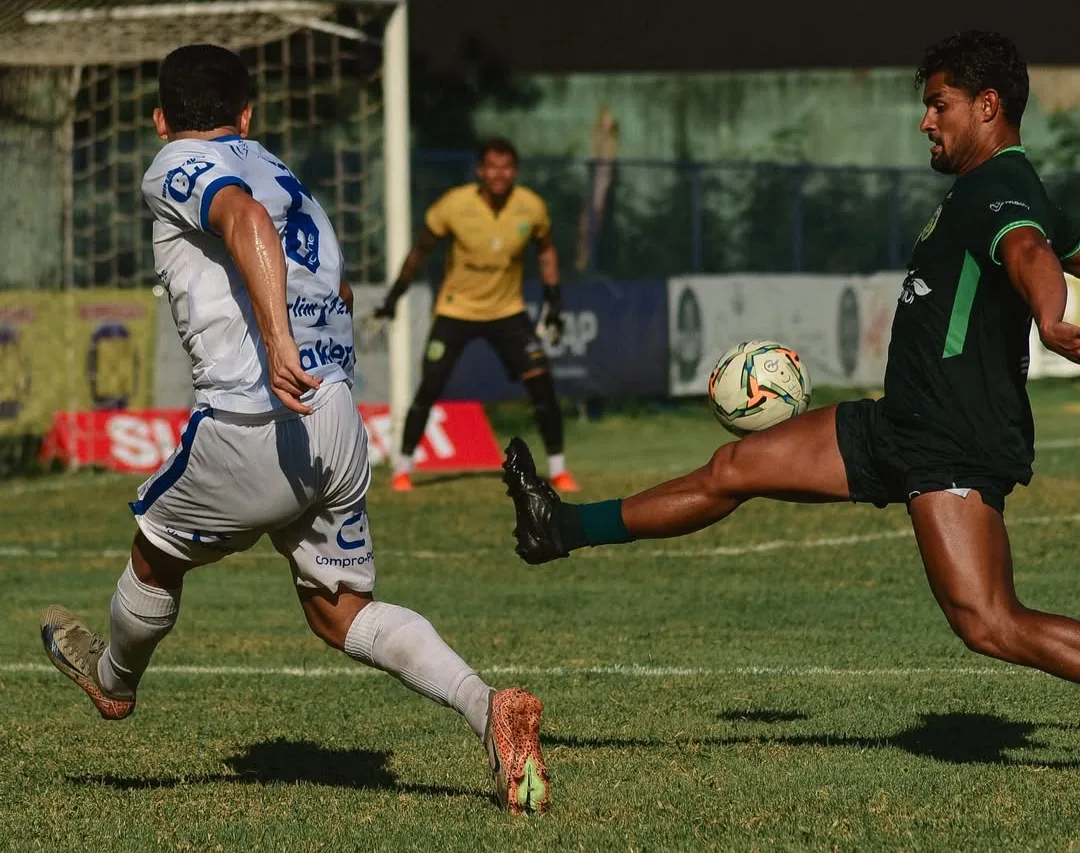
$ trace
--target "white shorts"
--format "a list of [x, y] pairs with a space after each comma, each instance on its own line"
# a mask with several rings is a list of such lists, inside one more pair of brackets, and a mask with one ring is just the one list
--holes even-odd
[[288, 560], [297, 586], [337, 591], [340, 586], [363, 593], [373, 590], [376, 574], [365, 496], [370, 482], [367, 432], [346, 382], [321, 386], [308, 404], [315, 411], [303, 417], [287, 410], [258, 415], [239, 415], [198, 408], [193, 412], [179, 446], [153, 477], [140, 486], [137, 500], [131, 504], [140, 531], [155, 547], [177, 558], [202, 566], [249, 548], [265, 533]]

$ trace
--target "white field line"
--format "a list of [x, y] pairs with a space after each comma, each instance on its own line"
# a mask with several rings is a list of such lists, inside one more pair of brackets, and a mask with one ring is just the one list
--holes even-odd
[[[910, 527], [906, 529], [879, 531], [869, 533], [798, 540], [775, 540], [742, 546], [719, 546], [695, 549], [673, 548], [651, 551], [650, 555], [679, 557], [700, 556], [736, 556], [784, 549], [807, 550], [858, 544], [894, 539], [913, 538], [913, 533]], [[1030, 525], [1044, 525], [1080, 522], [1080, 513], [1021, 517], [1014, 518], [1006, 517], [1007, 526]]]
[[[77, 480], [62, 474], [52, 477], [36, 479], [7, 485], [0, 484], [0, 499], [30, 494], [62, 491], [70, 487], [77, 488], [86, 485], [98, 485], [134, 479], [143, 475], [127, 474], [112, 472], [99, 474], [92, 479], [82, 478]], [[1074, 448], [1080, 446], [1080, 438], [1066, 438], [1042, 441], [1037, 444], [1036, 451]], [[667, 474], [685, 471], [685, 466], [680, 464], [664, 467], [655, 473]]]
[[1036, 452], [1043, 450], [1048, 450], [1070, 448], [1080, 446], [1080, 438], [1068, 438], [1064, 439], [1059, 439], [1043, 441], [1036, 444]]
[[[79, 487], [83, 485], [98, 485], [105, 483], [136, 479], [147, 475], [113, 473], [102, 473], [92, 479], [82, 478], [77, 480], [61, 474], [52, 477], [36, 479], [5, 486], [0, 483], [0, 498], [10, 497], [41, 492], [61, 491], [70, 487]], [[1066, 438], [1041, 441], [1036, 446], [1036, 451], [1062, 449], [1080, 447], [1080, 438]], [[678, 464], [664, 467], [655, 473], [663, 474], [685, 471], [685, 465]]]
[[119, 473], [103, 473], [91, 478], [81, 478], [77, 480], [71, 477], [62, 474], [19, 482], [8, 485], [0, 485], [0, 500], [27, 494], [44, 493], [65, 490], [69, 488], [77, 488], [83, 485], [97, 486], [108, 483], [112, 483], [130, 479], [132, 476]]
[[[785, 549], [806, 550], [839, 547], [888, 540], [913, 537], [910, 528], [830, 537], [798, 539], [780, 539], [745, 545], [696, 548], [667, 547], [649, 549], [643, 553], [653, 556], [684, 557], [735, 556], [761, 553]], [[130, 554], [127, 549], [74, 550], [20, 546], [0, 546], [0, 558], [57, 559], [124, 559]], [[463, 559], [484, 554], [501, 553], [502, 549], [485, 548], [468, 551], [450, 551], [378, 549], [378, 553], [408, 559]], [[1080, 513], [1033, 516], [1006, 519], [1009, 526], [1032, 525], [1045, 525], [1080, 522]], [[617, 548], [583, 550], [577, 553], [580, 557], [599, 558], [618, 558], [622, 552]], [[256, 552], [232, 555], [228, 560], [283, 560], [277, 553]], [[509, 543], [505, 552], [510, 553]]]
[[[976, 677], [1027, 675], [1041, 675], [1037, 671], [1018, 667], [927, 667], [845, 668], [818, 666], [752, 666], [717, 668], [679, 667], [615, 664], [616, 665], [555, 667], [504, 665], [480, 666], [479, 670], [488, 675], [553, 677], [602, 676], [631, 679], [686, 677], [725, 677], [845, 678], [850, 679], [971, 676]], [[383, 673], [360, 665], [345, 667], [295, 667], [207, 665], [163, 665], [151, 666], [150, 672], [162, 675], [198, 677], [219, 676], [266, 678], [296, 678], [313, 679], [375, 676]], [[0, 662], [0, 674], [38, 674], [54, 672], [54, 668], [46, 663]]]

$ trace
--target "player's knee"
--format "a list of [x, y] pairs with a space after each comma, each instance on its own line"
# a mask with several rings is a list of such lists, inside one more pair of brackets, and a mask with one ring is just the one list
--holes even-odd
[[706, 468], [708, 483], [708, 491], [718, 497], [732, 497], [742, 495], [748, 486], [747, 467], [747, 455], [741, 451], [740, 442], [732, 442], [722, 446], [715, 451]]
[[1012, 659], [1016, 635], [1016, 614], [1008, 607], [985, 603], [979, 603], [960, 606], [954, 605], [946, 612], [951, 627], [967, 648], [976, 653], [995, 658], [1008, 660]]

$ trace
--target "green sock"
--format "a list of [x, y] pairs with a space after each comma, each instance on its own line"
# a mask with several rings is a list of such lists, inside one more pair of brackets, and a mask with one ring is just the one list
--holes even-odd
[[621, 509], [622, 499], [616, 499], [596, 503], [582, 504], [561, 504], [559, 512], [559, 526], [564, 546], [569, 550], [590, 546], [627, 543], [633, 540], [622, 519]]

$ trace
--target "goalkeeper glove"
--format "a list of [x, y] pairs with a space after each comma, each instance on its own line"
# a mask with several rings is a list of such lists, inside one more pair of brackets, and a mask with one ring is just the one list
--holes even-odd
[[536, 330], [539, 337], [553, 345], [558, 344], [561, 339], [564, 326], [564, 319], [562, 315], [563, 306], [560, 285], [544, 285], [544, 302]]

